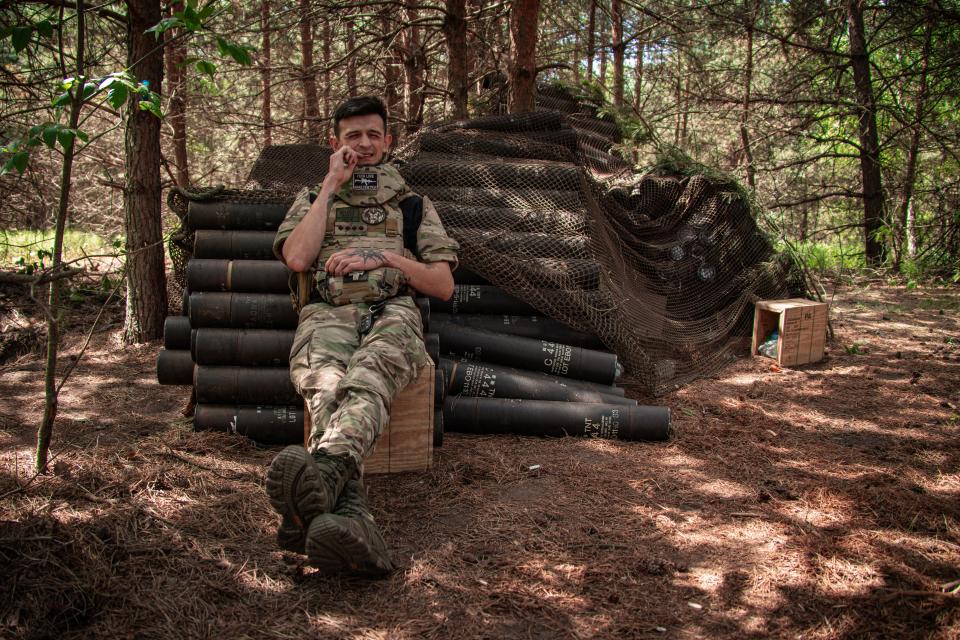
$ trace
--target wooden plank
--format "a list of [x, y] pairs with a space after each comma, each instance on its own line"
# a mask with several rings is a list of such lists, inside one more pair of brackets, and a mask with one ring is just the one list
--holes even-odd
[[433, 400], [435, 385], [435, 373], [433, 362], [421, 370], [417, 378], [401, 391], [393, 402], [390, 421], [384, 428], [372, 454], [364, 463], [365, 473], [371, 474], [426, 470], [432, 465]]
[[[435, 374], [433, 362], [423, 368], [416, 379], [399, 392], [393, 403], [390, 420], [375, 443], [373, 450], [364, 462], [364, 473], [373, 474], [426, 470], [432, 465]], [[304, 447], [308, 442], [311, 422], [309, 412], [304, 412]]]

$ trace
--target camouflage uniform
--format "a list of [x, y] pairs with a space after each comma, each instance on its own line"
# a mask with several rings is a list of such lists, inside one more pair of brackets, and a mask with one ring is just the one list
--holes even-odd
[[[388, 418], [391, 404], [397, 393], [416, 377], [428, 360], [423, 342], [421, 318], [412, 298], [403, 292], [393, 296], [375, 269], [369, 275], [387, 294], [382, 310], [367, 334], [361, 335], [359, 325], [362, 317], [370, 311], [371, 302], [344, 302], [345, 294], [334, 301], [338, 303], [312, 302], [302, 309], [290, 357], [291, 380], [304, 399], [314, 422], [307, 449], [312, 453], [321, 450], [334, 455], [349, 455], [361, 469], [364, 458], [368, 455]], [[427, 198], [423, 198], [423, 216], [416, 235], [417, 252], [422, 263], [444, 261], [456, 268], [458, 245], [444, 230], [436, 211]], [[381, 193], [389, 197], [379, 201], [388, 211], [395, 212], [400, 201], [413, 195], [392, 165], [379, 165]], [[278, 231], [274, 244], [274, 253], [281, 259], [282, 244], [310, 208], [312, 197], [305, 188], [297, 197]], [[331, 290], [340, 295], [340, 284], [327, 286], [321, 263], [332, 249], [324, 249], [318, 259], [315, 286], [331, 300]], [[374, 204], [373, 200], [350, 194], [352, 187], [349, 183], [337, 194], [338, 200], [348, 199], [354, 204]], [[376, 238], [364, 237], [369, 246], [383, 248]], [[326, 235], [330, 239], [333, 215], [328, 217]], [[371, 168], [359, 166], [355, 171], [355, 185], [357, 173]], [[398, 277], [401, 288], [405, 281], [402, 272]], [[403, 255], [412, 258], [414, 254], [404, 249]], [[396, 274], [388, 274], [383, 280], [392, 280]]]

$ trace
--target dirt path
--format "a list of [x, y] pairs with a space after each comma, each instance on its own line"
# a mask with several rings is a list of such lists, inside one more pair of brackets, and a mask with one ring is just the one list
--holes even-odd
[[906, 289], [873, 284], [847, 288], [833, 302], [836, 339], [825, 362], [795, 370], [772, 371], [769, 359], [742, 359], [721, 373], [660, 399], [673, 408], [676, 437], [666, 444], [447, 435], [430, 473], [369, 478], [370, 496], [400, 569], [388, 581], [372, 582], [327, 579], [274, 548], [275, 517], [262, 492], [262, 472], [275, 451], [222, 434], [195, 434], [178, 412], [186, 399], [182, 389], [156, 386], [153, 363], [159, 345], [121, 349], [115, 330], [103, 332], [63, 396], [55, 437], [54, 473], [27, 484], [40, 397], [42, 366], [26, 355], [0, 369], [0, 638], [158, 637], [533, 638], [960, 638], [960, 596], [940, 589], [960, 577], [960, 300], [957, 289]]

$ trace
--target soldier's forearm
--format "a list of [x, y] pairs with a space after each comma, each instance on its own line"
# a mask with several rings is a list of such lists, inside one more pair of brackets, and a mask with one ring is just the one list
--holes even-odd
[[311, 269], [321, 249], [324, 237], [328, 211], [335, 193], [339, 186], [333, 178], [327, 176], [317, 197], [312, 204], [308, 212], [294, 229], [283, 245], [282, 252], [285, 264], [293, 271], [302, 272]]
[[406, 276], [408, 285], [423, 294], [446, 300], [452, 296], [454, 289], [454, 283], [449, 264], [445, 262], [422, 263], [389, 251], [384, 253], [386, 266], [400, 269]]

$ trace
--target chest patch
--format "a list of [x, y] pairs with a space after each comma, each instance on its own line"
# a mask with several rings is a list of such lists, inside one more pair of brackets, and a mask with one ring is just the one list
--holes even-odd
[[354, 171], [353, 176], [352, 190], [358, 192], [376, 192], [379, 188], [379, 175], [375, 172], [366, 172]]
[[384, 222], [387, 217], [387, 213], [382, 207], [367, 207], [362, 209], [361, 218], [363, 222], [369, 225], [378, 225]]

